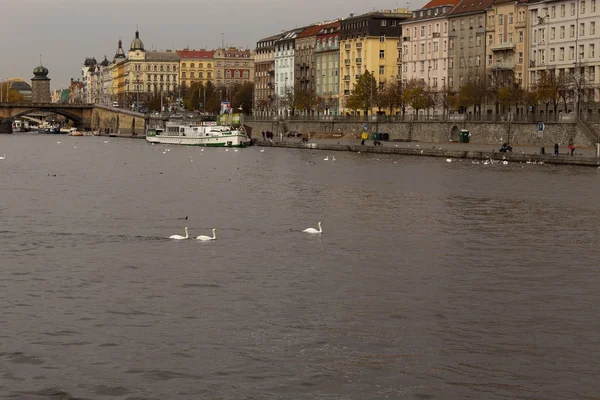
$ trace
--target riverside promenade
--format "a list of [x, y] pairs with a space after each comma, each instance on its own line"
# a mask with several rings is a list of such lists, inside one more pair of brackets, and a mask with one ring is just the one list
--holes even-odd
[[415, 156], [438, 157], [457, 159], [490, 160], [505, 160], [511, 162], [531, 162], [561, 165], [572, 165], [596, 167], [600, 167], [600, 160], [597, 156], [596, 149], [589, 147], [576, 148], [574, 156], [570, 156], [568, 147], [559, 148], [559, 155], [555, 157], [553, 147], [545, 147], [545, 154], [540, 154], [542, 148], [531, 146], [514, 146], [513, 151], [505, 153], [499, 152], [501, 145], [487, 145], [464, 143], [434, 143], [412, 142], [382, 142], [381, 146], [374, 146], [372, 140], [365, 141], [365, 145], [361, 145], [361, 140], [324, 139], [305, 142], [292, 138], [281, 141], [258, 141], [257, 146], [312, 150], [344, 151], [380, 154], [393, 154], [407, 156]]

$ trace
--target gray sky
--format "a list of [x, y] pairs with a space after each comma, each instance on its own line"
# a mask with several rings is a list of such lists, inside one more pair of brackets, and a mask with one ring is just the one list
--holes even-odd
[[[39, 64], [39, 55], [42, 54], [44, 66], [49, 69], [53, 89], [67, 86], [71, 77], [76, 79], [81, 76], [81, 65], [86, 57], [94, 57], [100, 62], [106, 54], [111, 60], [117, 48], [117, 41], [121, 36], [126, 52], [132, 40], [137, 26], [146, 49], [154, 48], [158, 50], [182, 48], [215, 48], [221, 45], [221, 31], [225, 34], [225, 44], [254, 49], [257, 40], [277, 33], [282, 30], [317, 22], [370, 11], [374, 9], [388, 9], [407, 6], [406, 1], [386, 0], [311, 0], [296, 1], [285, 0], [0, 0], [0, 78], [22, 78], [29, 81], [33, 75], [32, 70]], [[425, 5], [426, 0], [413, 0], [409, 3], [411, 10]]]

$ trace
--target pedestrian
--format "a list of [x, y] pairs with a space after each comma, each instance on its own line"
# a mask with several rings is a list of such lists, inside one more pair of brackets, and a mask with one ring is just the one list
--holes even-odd
[[554, 155], [557, 155], [555, 156], [559, 155], [559, 147], [558, 143], [555, 143], [554, 148]]
[[569, 147], [570, 151], [570, 155], [573, 156], [574, 154], [573, 155], [575, 148], [576, 147], [572, 144], [570, 144]]

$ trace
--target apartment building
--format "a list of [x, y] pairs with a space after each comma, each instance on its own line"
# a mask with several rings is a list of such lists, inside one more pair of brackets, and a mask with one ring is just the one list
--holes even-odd
[[[448, 13], [449, 32], [448, 47], [450, 51], [448, 59], [448, 88], [453, 91], [457, 91], [466, 82], [473, 79], [481, 82], [486, 80], [486, 67], [485, 63], [486, 51], [485, 37], [486, 9], [492, 4], [493, 0], [462, 0]], [[438, 82], [427, 82], [433, 88], [439, 87]]]
[[[402, 80], [405, 84], [414, 79], [422, 81], [432, 87], [441, 88], [454, 88], [454, 76], [448, 72], [452, 67], [451, 63], [457, 53], [456, 49], [450, 47], [450, 40], [449, 15], [452, 9], [458, 4], [460, 0], [432, 0], [421, 9], [413, 11], [410, 19], [402, 23], [403, 35], [401, 42], [402, 50]], [[454, 33], [451, 38], [457, 38]]]
[[327, 115], [339, 115], [340, 65], [340, 20], [332, 23], [323, 25], [316, 36], [315, 59], [315, 87], [316, 95], [319, 101], [319, 106], [323, 113]]
[[369, 13], [357, 16], [352, 15], [348, 18], [341, 21], [340, 32], [340, 57], [341, 67], [340, 94], [342, 95], [340, 105], [342, 112], [351, 112], [352, 110], [346, 109], [346, 102], [356, 82], [365, 71], [372, 72], [380, 87], [384, 86], [386, 82], [399, 79], [401, 60], [398, 43], [403, 31], [401, 24], [411, 16], [406, 9], [396, 9]]
[[598, 33], [596, 29], [600, 26], [600, 11], [597, 6], [597, 0], [557, 1], [536, 1], [528, 3], [529, 65], [529, 88], [535, 87], [539, 75], [547, 71], [557, 74], [565, 74], [571, 86], [572, 92], [569, 101], [568, 111], [573, 111], [579, 103], [597, 101], [599, 97], [598, 87], [600, 83], [598, 75], [600, 71], [600, 61]]
[[182, 49], [177, 51], [180, 61], [180, 82], [183, 88], [189, 88], [195, 82], [200, 82], [204, 84], [208, 82], [214, 83], [214, 51], [208, 51], [203, 49], [199, 50]]

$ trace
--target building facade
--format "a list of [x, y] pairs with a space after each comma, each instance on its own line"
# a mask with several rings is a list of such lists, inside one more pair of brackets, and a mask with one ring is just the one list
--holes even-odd
[[180, 77], [179, 77], [182, 88], [189, 88], [195, 82], [199, 82], [205, 85], [208, 81], [214, 83], [214, 51], [198, 50], [191, 50], [186, 49], [177, 51], [180, 61]]
[[319, 111], [326, 115], [339, 115], [340, 71], [340, 31], [341, 21], [336, 21], [322, 26], [316, 36], [315, 59], [315, 93], [317, 97]]
[[346, 102], [351, 93], [356, 82], [365, 71], [371, 72], [381, 88], [385, 86], [386, 82], [396, 81], [400, 73], [401, 60], [399, 51], [398, 42], [402, 35], [402, 22], [408, 19], [411, 15], [404, 9], [399, 9], [392, 11], [374, 12], [357, 16], [353, 16], [340, 22], [340, 56], [341, 68], [340, 93], [342, 97], [340, 103], [341, 111], [347, 113], [355, 112], [359, 114], [361, 110], [351, 110], [346, 108]]
[[226, 99], [231, 101], [232, 91], [233, 86], [237, 84], [242, 84], [253, 81], [254, 75], [254, 59], [251, 51], [234, 48], [228, 48], [226, 49], [218, 49], [214, 51], [215, 75], [215, 84], [219, 87], [225, 87], [225, 93], [222, 93], [222, 99]]
[[316, 43], [316, 36], [321, 29], [321, 25], [313, 25], [306, 28], [297, 35], [295, 42], [294, 73], [295, 80], [294, 89], [307, 93], [313, 98], [315, 94], [315, 72], [314, 59]]
[[401, 77], [404, 85], [413, 80], [419, 80], [432, 87], [434, 86], [442, 90], [454, 87], [453, 77], [449, 72], [449, 60], [453, 58], [456, 52], [450, 45], [449, 13], [457, 4], [458, 0], [437, 1], [433, 0], [420, 9], [412, 12], [412, 17], [402, 24], [404, 33], [401, 42], [402, 48], [401, 52], [402, 64]]
[[541, 74], [550, 73], [561, 77], [561, 84], [567, 87], [569, 95], [567, 109], [562, 111], [570, 112], [578, 109], [582, 112], [594, 112], [597, 108], [597, 104], [592, 104], [600, 99], [598, 89], [600, 82], [600, 56], [598, 52], [600, 44], [597, 29], [600, 25], [600, 11], [597, 7], [596, 0], [586, 0], [566, 1], [540, 1], [528, 3], [528, 23], [529, 79], [528, 83], [529, 88], [535, 88]]
[[254, 79], [255, 88], [254, 97], [254, 113], [257, 115], [272, 115], [275, 111], [275, 43], [282, 35], [276, 35], [262, 39], [258, 41], [254, 55], [254, 64], [255, 68]]
[[291, 111], [294, 94], [295, 72], [295, 39], [305, 28], [300, 28], [287, 32], [278, 39], [275, 44], [275, 78], [276, 104], [277, 114], [282, 115], [288, 114]]
[[[452, 54], [448, 57], [448, 88], [456, 93], [462, 85], [471, 80], [483, 85], [486, 79], [486, 45], [485, 40], [486, 30], [485, 26], [486, 20], [486, 10], [494, 0], [461, 0], [449, 13], [449, 37], [448, 44]], [[435, 90], [439, 89], [439, 82], [428, 79], [427, 84]], [[437, 67], [434, 62], [433, 67]]]

